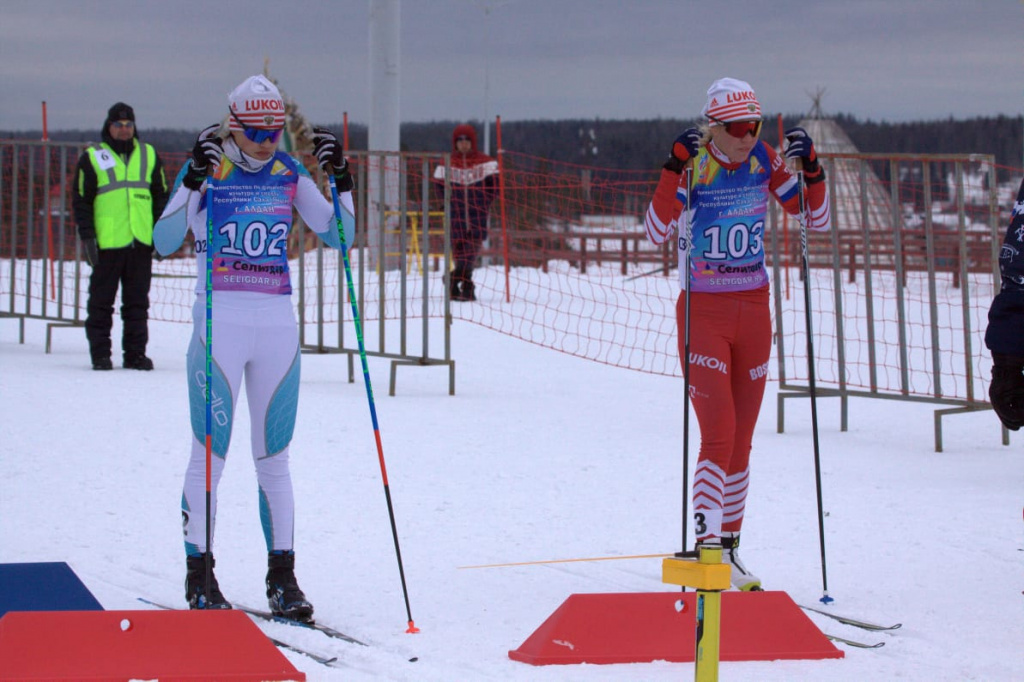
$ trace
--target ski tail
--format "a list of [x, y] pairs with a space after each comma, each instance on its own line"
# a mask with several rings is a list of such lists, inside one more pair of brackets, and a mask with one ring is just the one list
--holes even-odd
[[827, 633], [823, 633], [826, 638], [834, 642], [857, 648], [868, 649], [876, 649], [884, 646], [885, 642], [881, 641], [873, 643], [868, 643], [850, 639]]
[[804, 610], [822, 615], [847, 625], [870, 631], [891, 631], [896, 630], [902, 627], [902, 623], [887, 625], [880, 624], [839, 614], [826, 610], [815, 607], [799, 604], [800, 608]]
[[354, 644], [363, 646], [367, 646], [367, 644], [349, 635], [328, 626], [314, 622], [307, 622], [285, 618], [264, 610], [257, 609], [237, 603], [233, 603], [233, 607], [244, 612], [253, 617], [257, 618], [270, 622], [277, 622], [318, 631], [327, 636]]

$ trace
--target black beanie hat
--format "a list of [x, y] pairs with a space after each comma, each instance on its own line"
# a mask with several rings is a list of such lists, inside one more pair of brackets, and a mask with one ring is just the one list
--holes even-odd
[[110, 123], [126, 119], [135, 122], [135, 115], [132, 107], [122, 102], [117, 102], [109, 109], [107, 119], [109, 124]]

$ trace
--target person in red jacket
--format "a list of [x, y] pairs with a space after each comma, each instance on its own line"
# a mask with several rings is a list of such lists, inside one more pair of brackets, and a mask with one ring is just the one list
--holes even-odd
[[[645, 220], [647, 236], [656, 244], [664, 243], [678, 229], [681, 292], [676, 307], [680, 358], [689, 363], [690, 395], [700, 428], [701, 444], [693, 482], [693, 514], [698, 544], [722, 544], [724, 562], [730, 564], [732, 585], [742, 590], [760, 590], [760, 580], [742, 565], [737, 553], [748, 488], [752, 437], [764, 393], [772, 339], [768, 276], [764, 264], [765, 231], [770, 196], [792, 215], [800, 215], [799, 178], [785, 164], [785, 157], [800, 160], [805, 181], [806, 227], [821, 232], [831, 227], [825, 172], [819, 163], [810, 136], [800, 127], [785, 131], [786, 150], [783, 156], [759, 138], [762, 122], [761, 106], [750, 84], [725, 77], [711, 84], [702, 113], [706, 121], [701, 127], [686, 130], [674, 141]], [[690, 334], [689, 358], [685, 357], [684, 329], [688, 319]]]
[[476, 301], [474, 284], [472, 280], [473, 269], [483, 242], [487, 238], [489, 208], [497, 192], [498, 166], [496, 159], [478, 151], [476, 132], [472, 125], [462, 124], [455, 127], [452, 134], [452, 150], [450, 168], [440, 165], [434, 170], [434, 185], [443, 194], [443, 185], [446, 176], [450, 171], [451, 181], [450, 215], [452, 254], [454, 269], [450, 276], [450, 299], [456, 301]]

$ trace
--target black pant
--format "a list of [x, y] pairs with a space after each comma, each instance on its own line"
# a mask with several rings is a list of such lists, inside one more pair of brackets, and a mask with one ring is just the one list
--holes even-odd
[[114, 301], [120, 284], [122, 303], [120, 312], [123, 325], [122, 349], [125, 357], [144, 355], [148, 339], [148, 313], [152, 266], [152, 248], [137, 241], [130, 246], [118, 249], [99, 249], [99, 263], [94, 266], [90, 279], [85, 329], [93, 361], [111, 357], [111, 332]]

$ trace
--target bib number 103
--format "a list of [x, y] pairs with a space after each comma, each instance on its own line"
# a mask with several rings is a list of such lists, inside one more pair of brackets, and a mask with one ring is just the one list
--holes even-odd
[[723, 230], [723, 226], [713, 225], [704, 230], [703, 235], [708, 239], [708, 247], [703, 256], [709, 260], [718, 260], [737, 259], [749, 255], [758, 255], [763, 249], [763, 236], [764, 220], [759, 220], [751, 226], [741, 223], [735, 223], [729, 226], [727, 230]]

